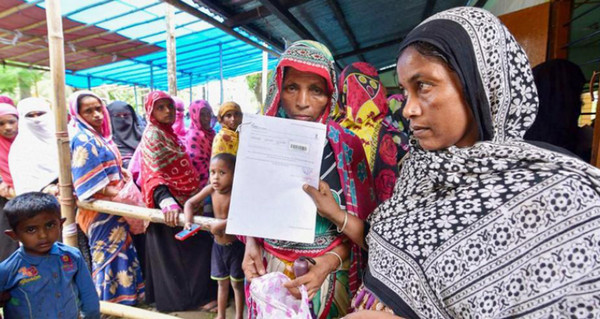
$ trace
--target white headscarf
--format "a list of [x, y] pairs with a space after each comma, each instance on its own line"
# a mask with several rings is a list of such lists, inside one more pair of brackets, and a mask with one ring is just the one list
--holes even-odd
[[[59, 175], [58, 150], [55, 135], [55, 125], [52, 111], [49, 104], [46, 100], [39, 98], [26, 98], [18, 103], [17, 108], [19, 115], [19, 134], [13, 143], [9, 156], [9, 164], [14, 183], [14, 188], [17, 195], [31, 191], [39, 191], [56, 179]], [[30, 118], [26, 116], [29, 112], [45, 112], [45, 114], [34, 118]]]

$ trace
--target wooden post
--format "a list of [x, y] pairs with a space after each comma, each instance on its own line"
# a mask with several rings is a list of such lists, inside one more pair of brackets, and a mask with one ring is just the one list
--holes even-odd
[[261, 95], [261, 114], [264, 114], [265, 103], [266, 99], [267, 88], [267, 84], [268, 78], [267, 80], [268, 68], [268, 52], [264, 51], [263, 50], [262, 57], [262, 64]]
[[67, 126], [67, 105], [65, 95], [65, 74], [64, 43], [61, 10], [59, 0], [46, 1], [46, 14], [48, 34], [49, 56], [49, 61], [51, 76], [51, 80], [53, 88], [52, 93], [52, 102], [55, 115], [55, 121], [59, 160], [59, 178], [60, 200], [62, 216], [66, 218], [63, 234], [63, 242], [68, 245], [73, 246], [77, 245], [75, 217], [73, 192], [71, 172], [71, 160], [70, 147]]
[[166, 30], [167, 40], [166, 38], [167, 58], [168, 86], [169, 94], [173, 96], [177, 95], [176, 53], [175, 32], [175, 27], [174, 12], [173, 7], [169, 4], [165, 2], [166, 15], [165, 13]]

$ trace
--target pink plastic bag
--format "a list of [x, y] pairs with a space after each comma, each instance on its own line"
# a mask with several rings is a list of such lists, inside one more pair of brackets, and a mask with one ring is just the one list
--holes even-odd
[[282, 286], [284, 283], [291, 280], [281, 272], [272, 272], [252, 280], [250, 287], [250, 294], [252, 307], [251, 311], [256, 314], [256, 318], [261, 319], [296, 318], [305, 319], [311, 319], [307, 292], [304, 286], [300, 286], [301, 299], [299, 300], [289, 293], [288, 289]]
[[[134, 183], [133, 179], [129, 179], [129, 180], [119, 192], [113, 199], [113, 201], [125, 204], [136, 206], [145, 207], [143, 196], [138, 188]], [[124, 218], [130, 226], [130, 232], [135, 235], [144, 233], [149, 223], [143, 220], [138, 219], [129, 217], [124, 217]]]

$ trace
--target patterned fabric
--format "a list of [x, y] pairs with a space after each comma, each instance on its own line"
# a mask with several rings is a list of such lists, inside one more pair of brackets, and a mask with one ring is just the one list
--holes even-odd
[[[527, 55], [499, 20], [487, 11], [470, 7], [460, 7], [439, 13], [425, 21], [408, 35], [401, 47], [417, 41], [429, 42], [442, 50], [460, 77], [469, 103], [477, 118], [484, 139], [471, 147], [459, 148], [454, 146], [438, 151], [425, 151], [412, 139], [410, 157], [405, 161], [393, 196], [371, 215], [368, 237], [369, 259], [365, 285], [398, 315], [409, 318], [501, 318], [510, 317], [533, 318], [566, 317], [591, 318], [600, 316], [599, 288], [600, 264], [600, 170], [574, 158], [544, 150], [523, 142], [521, 138], [534, 119], [539, 104]], [[477, 99], [479, 92], [485, 94], [483, 99]]]
[[[84, 91], [73, 94], [69, 99], [71, 116], [75, 121], [74, 135], [71, 139], [70, 145], [72, 154], [71, 165], [74, 189], [79, 200], [100, 199], [110, 199], [101, 195], [99, 191], [107, 186], [122, 186], [121, 159], [117, 146], [112, 142], [110, 124], [107, 108], [100, 98], [91, 92]], [[88, 237], [92, 258], [92, 277], [101, 300], [131, 305], [136, 304], [144, 295], [144, 287], [136, 251], [132, 243], [129, 226], [123, 217], [90, 210], [79, 209], [77, 216], [77, 222]], [[80, 116], [78, 110], [78, 105], [81, 95], [88, 95], [97, 98], [101, 103], [105, 116], [102, 126], [103, 132], [99, 133]]]
[[189, 108], [191, 119], [191, 124], [186, 136], [185, 142], [187, 153], [191, 156], [192, 163], [199, 175], [200, 182], [200, 186], [203, 186], [207, 184], [209, 179], [209, 167], [211, 155], [212, 145], [215, 135], [213, 128], [206, 129], [201, 125], [200, 118], [201, 109], [209, 109], [212, 117], [212, 109], [206, 100], [197, 100], [192, 103]]
[[[333, 110], [331, 106], [336, 105], [337, 91], [335, 71], [333, 67], [333, 59], [328, 49], [319, 43], [311, 41], [298, 41], [288, 48], [282, 55], [270, 84], [269, 94], [266, 103], [269, 107], [265, 115], [271, 116], [288, 117], [279, 106], [281, 84], [283, 80], [283, 68], [288, 67], [293, 67], [298, 70], [315, 73], [325, 78], [331, 95], [323, 114], [317, 121], [327, 124], [327, 140], [336, 163], [335, 170], [340, 180], [339, 184], [343, 194], [334, 193], [334, 197], [343, 196], [348, 212], [362, 219], [366, 218], [375, 206], [375, 196], [370, 172], [361, 142], [352, 132], [344, 128], [329, 118]], [[336, 226], [322, 222], [323, 235], [311, 245], [282, 241], [265, 241], [264, 247], [267, 253], [275, 256], [282, 262], [293, 262], [298, 256], [308, 256], [313, 257], [320, 256], [342, 243], [343, 237], [335, 231], [327, 231], [329, 226]], [[332, 310], [336, 294], [333, 294], [337, 279], [332, 276], [330, 284], [323, 287], [317, 297], [313, 298], [316, 312], [320, 314], [318, 318], [327, 318], [339, 315], [345, 314], [347, 309], [343, 307]], [[360, 284], [359, 279], [359, 272], [362, 268], [361, 255], [359, 248], [353, 245], [347, 281], [342, 285], [354, 293]], [[321, 301], [322, 296], [328, 296]]]
[[186, 134], [186, 129], [184, 119], [185, 111], [184, 102], [181, 98], [173, 96], [172, 99], [173, 99], [176, 112], [176, 119], [172, 126], [174, 132], [182, 141], [185, 140]]
[[402, 107], [406, 98], [399, 93], [388, 98], [388, 112], [382, 123], [382, 128], [379, 133], [373, 170], [376, 196], [379, 204], [391, 197], [399, 174], [399, 163], [404, 156], [408, 153], [409, 147], [409, 137], [405, 126], [402, 120]]
[[364, 62], [355, 62], [345, 68], [340, 76], [339, 88], [340, 94], [340, 111], [342, 116], [339, 120], [340, 125], [350, 130], [361, 139], [369, 165], [372, 171], [375, 162], [377, 143], [383, 120], [388, 113], [388, 109], [386, 97], [387, 93], [385, 88], [380, 81], [377, 71], [372, 65]]
[[362, 62], [356, 62], [346, 67], [340, 77], [340, 113], [338, 120], [341, 125], [354, 133], [361, 139], [369, 165], [375, 179], [375, 192], [379, 204], [390, 197], [399, 173], [397, 162], [405, 155], [408, 148], [408, 135], [402, 132], [401, 123], [396, 118], [398, 109], [393, 111], [388, 106], [385, 88], [380, 81], [377, 71], [372, 65]]
[[141, 184], [144, 200], [147, 206], [153, 208], [157, 206], [154, 202], [154, 189], [160, 185], [166, 185], [173, 196], [182, 204], [191, 196], [198, 191], [200, 180], [193, 166], [189, 155], [170, 125], [160, 123], [151, 115], [156, 102], [161, 99], [172, 99], [167, 93], [160, 91], [153, 91], [148, 94], [145, 103], [146, 114], [149, 118], [149, 122], [144, 133], [140, 147], [142, 155]]
[[219, 131], [214, 138], [212, 146], [212, 157], [218, 154], [223, 153], [228, 153], [236, 156], [239, 143], [239, 135], [237, 132], [233, 131], [225, 126], [223, 126]]
[[[0, 136], [0, 176], [2, 177], [2, 181], [12, 187], [13, 185], [12, 178], [10, 172], [8, 159], [11, 146], [15, 138], [9, 139], [5, 138], [4, 136]], [[5, 103], [0, 103], [0, 116], [9, 115], [13, 115], [15, 118], [15, 120], [18, 120], [19, 116], [16, 108], [12, 105]]]

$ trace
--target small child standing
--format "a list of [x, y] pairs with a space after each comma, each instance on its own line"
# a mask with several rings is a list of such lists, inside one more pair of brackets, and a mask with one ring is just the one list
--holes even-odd
[[0, 265], [0, 291], [8, 291], [12, 296], [3, 310], [7, 318], [76, 318], [80, 315], [84, 318], [100, 318], [99, 298], [87, 266], [80, 252], [76, 249], [65, 245], [57, 241], [61, 235], [62, 225], [64, 221], [61, 217], [59, 204], [54, 196], [38, 192], [29, 192], [18, 196], [8, 202], [4, 208], [11, 229], [4, 232], [9, 236], [23, 245]]
[[215, 217], [224, 221], [211, 225], [211, 233], [216, 237], [212, 247], [211, 264], [211, 279], [218, 281], [218, 313], [217, 318], [224, 319], [229, 295], [229, 289], [230, 281], [234, 292], [236, 312], [236, 318], [241, 319], [243, 315], [244, 301], [244, 274], [241, 266], [245, 249], [244, 244], [234, 236], [225, 234], [224, 232], [228, 216], [235, 163], [235, 156], [227, 153], [221, 153], [211, 159], [209, 171], [210, 184], [205, 187], [197, 194], [188, 200], [184, 206], [184, 210], [186, 221], [185, 228], [190, 229], [192, 225], [194, 212], [200, 209], [207, 197], [211, 197]]
[[218, 120], [222, 127], [218, 134], [214, 138], [212, 146], [212, 153], [211, 157], [221, 153], [228, 153], [233, 155], [237, 155], [238, 141], [238, 134], [236, 131], [242, 120], [243, 114], [239, 105], [234, 102], [225, 102], [220, 106], [218, 114]]

